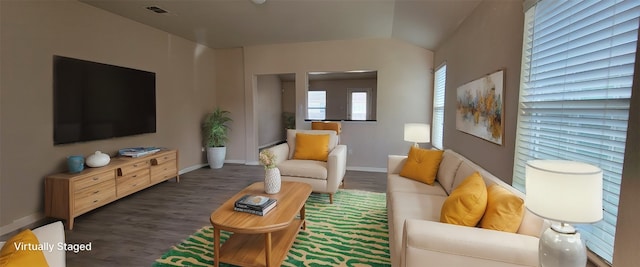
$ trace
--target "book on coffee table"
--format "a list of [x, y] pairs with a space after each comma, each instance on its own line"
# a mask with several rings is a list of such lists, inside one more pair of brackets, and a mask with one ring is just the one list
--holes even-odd
[[234, 210], [242, 212], [246, 212], [258, 215], [263, 216], [273, 209], [277, 204], [277, 200], [275, 199], [262, 196], [254, 195], [245, 195], [237, 200], [234, 204]]

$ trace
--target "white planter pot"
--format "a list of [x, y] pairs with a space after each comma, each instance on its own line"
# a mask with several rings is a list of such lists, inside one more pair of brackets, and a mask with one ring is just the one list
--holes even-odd
[[207, 150], [207, 155], [208, 163], [211, 169], [217, 169], [222, 168], [225, 159], [226, 153], [226, 147], [208, 147]]

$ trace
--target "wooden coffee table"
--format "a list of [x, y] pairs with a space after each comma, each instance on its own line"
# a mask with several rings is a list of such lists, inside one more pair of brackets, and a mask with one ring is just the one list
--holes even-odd
[[[277, 194], [269, 195], [264, 192], [264, 182], [255, 183], [244, 189], [225, 202], [215, 211], [211, 215], [210, 220], [214, 230], [214, 259], [216, 267], [222, 262], [240, 266], [280, 266], [293, 243], [299, 230], [305, 228], [305, 203], [312, 190], [311, 186], [305, 183], [295, 182], [282, 182], [281, 191]], [[277, 199], [277, 206], [264, 216], [260, 216], [233, 210], [235, 201], [246, 194], [262, 195]], [[220, 230], [234, 232], [221, 248], [220, 244]], [[300, 217], [296, 218], [299, 213]]]

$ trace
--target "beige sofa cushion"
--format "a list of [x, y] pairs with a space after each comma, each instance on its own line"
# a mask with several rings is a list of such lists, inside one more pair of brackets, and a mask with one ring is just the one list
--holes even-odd
[[436, 180], [432, 185], [428, 185], [421, 182], [403, 177], [398, 174], [389, 174], [387, 178], [387, 192], [400, 192], [424, 194], [442, 196], [446, 197], [447, 193], [443, 189], [441, 185]]
[[462, 159], [457, 156], [450, 150], [445, 150], [443, 154], [443, 158], [438, 169], [438, 172], [436, 177], [438, 182], [439, 182], [447, 193], [449, 195], [452, 191], [454, 179], [459, 166], [462, 162]]
[[305, 130], [287, 129], [287, 143], [289, 147], [289, 152], [288, 159], [292, 159], [295, 151], [296, 137], [296, 133], [315, 134], [329, 134], [329, 147], [328, 151], [331, 152], [336, 146], [338, 142], [338, 138], [335, 131], [331, 130]]
[[282, 176], [287, 176], [302, 177], [325, 180], [327, 179], [327, 162], [322, 161], [306, 160], [288, 160], [280, 163], [278, 167]]

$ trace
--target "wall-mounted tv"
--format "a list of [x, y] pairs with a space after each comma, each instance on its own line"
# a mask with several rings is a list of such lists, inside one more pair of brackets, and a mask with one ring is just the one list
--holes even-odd
[[54, 56], [53, 60], [54, 140], [54, 145], [111, 138], [156, 132], [156, 120], [155, 73], [146, 71], [60, 56]]

